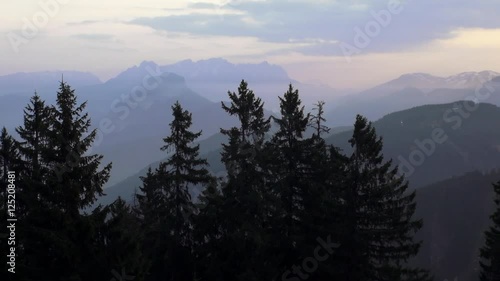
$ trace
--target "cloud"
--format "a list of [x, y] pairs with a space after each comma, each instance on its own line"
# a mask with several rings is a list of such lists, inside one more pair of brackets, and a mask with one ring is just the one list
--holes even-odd
[[101, 23], [104, 21], [92, 20], [83, 20], [85, 21], [71, 22], [66, 23], [67, 26], [72, 26], [87, 25]]
[[213, 10], [219, 8], [220, 6], [213, 3], [201, 2], [196, 2], [194, 3], [190, 3], [188, 4], [188, 8], [193, 9], [206, 9]]
[[115, 36], [110, 34], [77, 34], [71, 36], [80, 39], [87, 40], [106, 41], [113, 41], [114, 38], [115, 40]]
[[[3, 58], [0, 73], [9, 73], [13, 71], [40, 71], [50, 69], [77, 69], [95, 72], [105, 81], [122, 70], [146, 59], [165, 64], [188, 58], [195, 60], [221, 56], [235, 62], [258, 62], [265, 60], [285, 67], [292, 77], [299, 80], [319, 79], [336, 87], [362, 86], [380, 83], [406, 72], [428, 72], [443, 76], [465, 71], [491, 69], [499, 71], [500, 2], [496, 0], [468, 1], [462, 0], [403, 0], [403, 9], [400, 14], [392, 16], [391, 21], [350, 64], [346, 62], [339, 46], [342, 42], [353, 44], [356, 28], [363, 29], [373, 18], [372, 13], [386, 8], [389, 0], [161, 0], [144, 0], [139, 3], [133, 0], [89, 0], [84, 2], [72, 1], [61, 7], [60, 12], [44, 27], [39, 29], [37, 37], [22, 45], [20, 54], [13, 54], [9, 40], [0, 40], [0, 51], [10, 55]], [[24, 18], [31, 20], [41, 9], [37, 1], [7, 2], [0, 30], [6, 33], [22, 31]], [[53, 56], [62, 58], [54, 61]]]
[[[291, 0], [255, 1], [228, 1], [224, 4], [209, 2], [190, 3], [189, 7], [194, 9], [189, 13], [178, 15], [168, 15], [156, 17], [143, 17], [132, 20], [128, 23], [146, 26], [159, 30], [213, 36], [254, 37], [261, 41], [278, 43], [306, 41], [315, 37], [316, 42], [308, 41], [306, 45], [298, 44], [296, 50], [309, 55], [343, 55], [338, 42], [343, 42], [353, 45], [357, 27], [364, 31], [370, 21], [374, 21], [374, 15], [387, 7], [388, 3], [396, 0], [320, 1]], [[380, 30], [363, 53], [378, 53], [402, 51], [424, 45], [437, 39], [446, 39], [455, 36], [454, 31], [459, 28], [495, 28], [500, 26], [500, 4], [496, 1], [434, 0], [401, 0], [402, 10], [399, 14], [392, 14], [388, 25]], [[233, 11], [222, 15], [220, 11]], [[200, 9], [206, 10], [201, 14]]]

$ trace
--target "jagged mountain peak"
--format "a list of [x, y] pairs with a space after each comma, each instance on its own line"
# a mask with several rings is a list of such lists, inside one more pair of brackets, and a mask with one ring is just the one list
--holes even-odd
[[283, 68], [277, 65], [270, 64], [269, 62], [265, 61], [258, 63], [233, 63], [223, 58], [211, 58], [197, 61], [189, 60], [185, 60], [172, 64], [162, 66], [161, 70], [179, 74], [192, 82], [205, 81], [225, 81], [234, 83], [244, 79], [259, 81], [267, 81], [272, 80], [277, 81], [290, 80], [289, 76]]
[[457, 86], [461, 85], [468, 86], [474, 86], [478, 83], [483, 83], [487, 82], [491, 80], [495, 77], [500, 75], [500, 73], [489, 70], [485, 70], [487, 71], [475, 72], [464, 72], [444, 78], [449, 83], [453, 83], [458, 84]]

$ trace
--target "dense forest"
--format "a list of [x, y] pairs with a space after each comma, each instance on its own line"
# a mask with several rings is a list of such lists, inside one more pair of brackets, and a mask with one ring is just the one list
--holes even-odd
[[[239, 121], [239, 126], [219, 129], [227, 139], [219, 156], [226, 172], [224, 176], [211, 174], [207, 160], [201, 157], [197, 140], [202, 132], [192, 130], [192, 115], [178, 101], [170, 108], [173, 118], [159, 151], [169, 152], [168, 157], [155, 168], [149, 168], [132, 200], [119, 198], [111, 204], [95, 206], [97, 199], [105, 194], [103, 186], [109, 179], [112, 163], [103, 163], [103, 156], [90, 152], [97, 133], [91, 129], [91, 119], [73, 89], [67, 83], [61, 82], [55, 105], [48, 105], [35, 93], [24, 110], [24, 123], [15, 129], [20, 138], [14, 138], [4, 127], [0, 136], [0, 155], [1, 221], [9, 223], [11, 199], [15, 201], [15, 244], [4, 243], [2, 280], [138, 280], [206, 281], [323, 280], [367, 281], [372, 280], [434, 280], [437, 268], [413, 260], [421, 250], [432, 252], [422, 239], [425, 212], [446, 207], [430, 205], [417, 212], [417, 198], [425, 198], [429, 188], [420, 191], [410, 188], [408, 181], [395, 163], [382, 155], [383, 141], [370, 121], [358, 114], [345, 150], [324, 140], [330, 129], [326, 125], [323, 102], [319, 101], [312, 112], [305, 112], [298, 90], [291, 85], [279, 99], [280, 114], [266, 119], [262, 100], [242, 81], [237, 91], [229, 93], [230, 103], [221, 102], [221, 110]], [[496, 201], [478, 258], [479, 278], [484, 281], [500, 280], [500, 181], [488, 188]], [[15, 257], [15, 275], [8, 271], [12, 251]], [[204, 191], [194, 199], [191, 190], [195, 186]]]

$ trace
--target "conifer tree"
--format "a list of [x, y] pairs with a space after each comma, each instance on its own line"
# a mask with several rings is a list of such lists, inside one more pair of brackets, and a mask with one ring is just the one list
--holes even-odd
[[143, 235], [140, 224], [131, 207], [129, 207], [125, 201], [120, 197], [111, 204], [103, 208], [99, 207], [94, 210], [92, 218], [98, 227], [95, 232], [96, 244], [95, 248], [98, 250], [95, 256], [99, 258], [98, 267], [93, 269], [94, 276], [92, 280], [111, 280], [121, 275], [124, 280], [135, 280], [140, 281], [144, 280], [149, 266], [148, 261], [144, 258], [142, 250]]
[[230, 105], [222, 104], [222, 108], [231, 116], [237, 117], [239, 121], [239, 126], [228, 129], [221, 129], [221, 133], [228, 136], [229, 143], [223, 144], [222, 159], [228, 173], [227, 177], [221, 189], [222, 195], [219, 217], [211, 216], [209, 217], [217, 220], [222, 229], [222, 235], [217, 241], [219, 250], [213, 258], [219, 266], [215, 268], [208, 268], [209, 272], [205, 273], [217, 280], [266, 280], [265, 274], [269, 272], [269, 265], [263, 249], [267, 246], [264, 225], [267, 218], [266, 202], [267, 198], [264, 183], [265, 176], [261, 161], [262, 152], [265, 136], [270, 127], [270, 121], [264, 118], [263, 102], [248, 87], [247, 81], [242, 80], [238, 88], [238, 92], [229, 92]]
[[164, 199], [162, 191], [159, 185], [158, 178], [151, 168], [149, 167], [145, 176], [140, 177], [143, 184], [139, 189], [141, 191], [135, 194], [137, 201], [137, 210], [139, 218], [145, 225], [151, 226], [159, 223], [161, 214], [157, 211], [161, 208], [164, 203], [162, 200]]
[[[148, 186], [143, 187], [143, 197], [139, 197], [139, 211], [144, 217], [144, 221], [148, 220], [147, 215], [150, 208], [159, 214], [159, 221], [156, 229], [152, 229], [149, 231], [157, 231], [163, 241], [154, 241], [158, 243], [166, 243], [165, 252], [155, 256], [151, 256], [152, 262], [151, 274], [150, 278], [162, 278], [168, 280], [192, 280], [194, 271], [193, 238], [193, 229], [192, 217], [197, 211], [191, 197], [189, 188], [196, 185], [207, 185], [213, 180], [205, 166], [208, 165], [206, 160], [199, 157], [199, 146], [192, 143], [201, 135], [201, 131], [196, 133], [189, 130], [192, 124], [192, 117], [190, 113], [182, 108], [177, 101], [172, 107], [174, 120], [170, 123], [170, 135], [163, 139], [165, 143], [161, 150], [173, 149], [173, 153], [166, 161], [161, 163], [155, 173], [151, 173], [143, 180]], [[140, 203], [142, 202], [154, 203], [148, 206]], [[153, 196], [153, 198], [146, 197]]]
[[[270, 164], [271, 177], [267, 184], [275, 198], [271, 224], [273, 228], [271, 231], [276, 242], [272, 251], [276, 253], [277, 270], [283, 272], [292, 266], [304, 254], [304, 225], [302, 220], [304, 215], [304, 198], [307, 191], [310, 168], [308, 159], [310, 150], [311, 141], [305, 138], [304, 134], [310, 121], [310, 115], [304, 113], [304, 108], [301, 104], [298, 91], [289, 84], [289, 89], [280, 100], [280, 106], [281, 118], [274, 118], [278, 128], [277, 132], [272, 137], [267, 150], [272, 160]], [[281, 274], [275, 278], [281, 278]]]
[[[320, 101], [314, 106], [315, 114], [311, 115], [308, 126], [313, 129], [312, 137], [303, 139], [301, 151], [303, 162], [299, 171], [302, 178], [301, 199], [302, 205], [297, 214], [299, 228], [300, 242], [297, 247], [297, 252], [300, 259], [295, 262], [293, 266], [288, 268], [280, 277], [284, 280], [310, 279], [319, 280], [331, 280], [336, 277], [335, 270], [336, 260], [333, 253], [338, 244], [340, 189], [344, 181], [344, 176], [348, 159], [340, 153], [338, 148], [327, 144], [322, 136], [331, 130], [325, 125], [324, 110], [324, 102]], [[304, 259], [317, 254], [317, 267], [313, 270], [302, 268]], [[326, 246], [322, 253], [317, 252], [318, 243]]]
[[56, 105], [51, 108], [52, 113], [48, 144], [53, 150], [45, 155], [47, 161], [52, 167], [49, 182], [54, 187], [52, 197], [56, 204], [68, 214], [76, 216], [80, 210], [89, 206], [95, 202], [97, 196], [103, 195], [102, 187], [108, 179], [111, 168], [111, 164], [106, 165], [102, 170], [99, 170], [103, 155], [85, 155], [92, 145], [97, 133], [96, 129], [89, 131], [92, 122], [85, 111], [86, 101], [77, 106], [77, 96], [68, 84], [61, 82], [60, 89], [57, 95]]
[[172, 200], [166, 203], [172, 204], [172, 209], [176, 224], [174, 230], [176, 234], [181, 236], [185, 226], [190, 225], [188, 217], [192, 214], [196, 212], [189, 190], [189, 185], [206, 185], [211, 182], [212, 178], [206, 167], [208, 164], [206, 160], [199, 157], [199, 145], [192, 145], [201, 135], [202, 131], [195, 133], [188, 130], [192, 124], [192, 114], [182, 108], [177, 101], [172, 108], [174, 119], [170, 125], [171, 131], [171, 135], [163, 139], [165, 143], [161, 150], [171, 149], [174, 151], [171, 157], [165, 162], [160, 164], [159, 170], [160, 181], [165, 176], [168, 180], [172, 181], [173, 189], [167, 194]]
[[[312, 138], [305, 139], [306, 146], [303, 151], [306, 155], [304, 169], [304, 174], [306, 186], [303, 192], [303, 210], [300, 218], [302, 227], [304, 244], [301, 248], [301, 257], [311, 256], [318, 244], [318, 238], [322, 241], [336, 242], [336, 233], [338, 232], [339, 202], [339, 191], [342, 185], [342, 177], [345, 171], [346, 158], [338, 152], [338, 148], [326, 144], [323, 136], [331, 131], [325, 124], [324, 109], [324, 101], [318, 101], [313, 109], [315, 113], [311, 115], [309, 125], [313, 130]], [[332, 273], [335, 263], [332, 254], [326, 251], [327, 258], [318, 263], [318, 268], [312, 272], [307, 272], [308, 278], [319, 280], [329, 280], [335, 277]]]
[[19, 180], [21, 181], [20, 200], [20, 206], [23, 210], [23, 215], [29, 216], [29, 211], [34, 211], [38, 205], [40, 199], [46, 196], [49, 188], [45, 183], [45, 179], [48, 169], [47, 164], [43, 162], [43, 155], [49, 151], [48, 143], [49, 123], [51, 117], [50, 108], [45, 105], [45, 103], [36, 92], [31, 98], [30, 103], [24, 108], [23, 125], [16, 128], [16, 131], [19, 135], [20, 140], [17, 144], [20, 154]]
[[49, 123], [51, 117], [49, 107], [46, 106], [44, 101], [36, 93], [31, 97], [30, 102], [24, 109], [24, 120], [23, 125], [16, 128], [20, 138], [18, 145], [20, 153], [20, 166], [18, 172], [18, 206], [22, 214], [22, 219], [19, 224], [19, 236], [23, 237], [21, 248], [26, 252], [20, 253], [19, 266], [20, 272], [34, 272], [39, 270], [38, 262], [38, 258], [33, 258], [32, 254], [37, 254], [31, 249], [39, 249], [44, 246], [38, 242], [38, 226], [39, 217], [42, 212], [44, 202], [40, 201], [47, 198], [50, 187], [45, 182], [48, 169], [47, 165], [43, 159], [43, 155], [49, 151], [47, 143]]
[[314, 129], [314, 134], [313, 136], [320, 140], [322, 139], [322, 134], [327, 134], [331, 131], [329, 127], [323, 124], [327, 121], [326, 120], [324, 116], [324, 108], [325, 102], [323, 101], [318, 101], [315, 105], [316, 107], [312, 109], [317, 111], [316, 115], [311, 115], [310, 120], [310, 124], [308, 125]]
[[485, 233], [485, 242], [484, 246], [480, 249], [480, 255], [481, 259], [480, 264], [481, 269], [480, 276], [480, 281], [496, 281], [500, 280], [500, 181], [493, 185], [496, 196], [495, 200], [496, 210], [493, 215], [491, 215], [492, 224], [489, 229]]
[[375, 130], [369, 122], [363, 117], [358, 115], [355, 122], [353, 135], [349, 142], [354, 150], [349, 159], [346, 184], [342, 198], [343, 205], [341, 214], [343, 221], [340, 226], [343, 231], [340, 240], [340, 247], [337, 252], [340, 261], [338, 275], [338, 279], [345, 280], [424, 280], [429, 277], [425, 271], [408, 267], [407, 263], [409, 258], [415, 256], [418, 252], [421, 243], [414, 242], [414, 235], [422, 226], [422, 221], [413, 219], [413, 215], [416, 207], [415, 198], [415, 191], [408, 193], [408, 183], [403, 176], [397, 176], [398, 167], [392, 167], [392, 161], [384, 161], [382, 150], [382, 139], [377, 137]]
[[222, 179], [214, 179], [199, 196], [199, 201], [197, 204], [198, 214], [193, 217], [194, 229], [193, 233], [196, 259], [196, 273], [195, 280], [216, 280], [220, 275], [219, 269], [225, 266], [223, 258], [219, 258], [218, 254], [222, 252], [220, 248], [225, 246], [221, 243], [226, 232], [222, 222], [224, 212], [222, 209], [224, 199], [220, 191], [220, 182]]
[[317, 185], [324, 187], [324, 189], [318, 202], [319, 206], [318, 210], [322, 212], [323, 216], [318, 216], [321, 224], [318, 230], [318, 237], [327, 242], [330, 246], [327, 258], [319, 263], [317, 272], [314, 276], [319, 280], [333, 280], [339, 278], [339, 264], [344, 263], [344, 257], [339, 256], [337, 252], [342, 237], [346, 219], [343, 210], [343, 206], [345, 202], [343, 196], [345, 187], [349, 185], [347, 176], [349, 164], [349, 158], [341, 153], [340, 149], [332, 145], [327, 145], [326, 160], [323, 160], [319, 163], [324, 163], [324, 168], [318, 170], [323, 173], [319, 176], [323, 181]]
[[26, 173], [26, 177], [30, 178], [34, 181], [42, 181], [43, 170], [44, 166], [43, 163], [40, 163], [43, 153], [47, 151], [47, 139], [49, 126], [50, 110], [45, 104], [45, 103], [36, 92], [31, 98], [29, 103], [24, 110], [24, 120], [23, 125], [15, 129], [20, 136], [19, 149], [23, 157], [23, 169]]
[[136, 194], [137, 204], [135, 211], [139, 220], [145, 238], [142, 244], [143, 253], [145, 257], [150, 263], [150, 268], [145, 280], [155, 280], [160, 279], [163, 275], [168, 262], [167, 258], [169, 233], [166, 227], [167, 223], [166, 218], [169, 212], [165, 207], [165, 198], [162, 186], [157, 175], [158, 171], [153, 171], [150, 166], [145, 176], [141, 177], [142, 185]]
[[19, 166], [19, 153], [14, 139], [7, 131], [7, 130], [4, 126], [0, 133], [0, 156], [1, 174], [3, 181], [7, 180], [9, 171], [13, 171], [14, 167]]
[[330, 129], [325, 124], [326, 120], [324, 117], [324, 101], [319, 101], [315, 106], [316, 114], [310, 116], [310, 123], [307, 125], [313, 128], [314, 132], [311, 138], [305, 139], [306, 145], [304, 149], [306, 163], [305, 168], [305, 175], [309, 184], [309, 186], [305, 193], [305, 211], [309, 218], [304, 218], [307, 226], [312, 226], [315, 224], [322, 224], [324, 223], [317, 220], [324, 213], [319, 207], [321, 206], [320, 202], [325, 198], [327, 190], [326, 181], [326, 176], [332, 172], [327, 170], [329, 157], [328, 147], [322, 135], [329, 133]]
[[[79, 280], [84, 279], [91, 274], [90, 269], [95, 266], [93, 256], [94, 250], [90, 245], [94, 244], [92, 235], [94, 228], [90, 219], [83, 212], [84, 208], [91, 206], [95, 201], [96, 197], [103, 194], [102, 186], [108, 180], [111, 164], [107, 165], [100, 169], [103, 156], [99, 155], [90, 155], [86, 153], [93, 143], [96, 136], [96, 130], [89, 131], [91, 123], [90, 119], [84, 111], [86, 103], [77, 104], [77, 98], [73, 90], [68, 84], [61, 82], [55, 105], [50, 108], [50, 115], [46, 143], [47, 150], [40, 150], [40, 162], [47, 166], [47, 171], [43, 178], [43, 183], [48, 189], [38, 192], [40, 203], [31, 220], [34, 224], [30, 225], [38, 235], [38, 247], [28, 249], [26, 265], [30, 267], [33, 280], [43, 275], [45, 279], [56, 280]], [[28, 126], [19, 130], [26, 136], [31, 136], [35, 135]], [[31, 163], [31, 167], [37, 166]]]

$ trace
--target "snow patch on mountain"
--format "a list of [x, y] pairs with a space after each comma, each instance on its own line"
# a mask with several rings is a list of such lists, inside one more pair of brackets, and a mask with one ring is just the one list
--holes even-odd
[[384, 86], [394, 88], [399, 88], [414, 87], [422, 90], [442, 88], [455, 89], [466, 89], [479, 87], [485, 83], [500, 75], [498, 72], [487, 70], [488, 71], [474, 72], [465, 72], [447, 77], [439, 77], [424, 73], [415, 73], [405, 74], [396, 79], [383, 84]]

